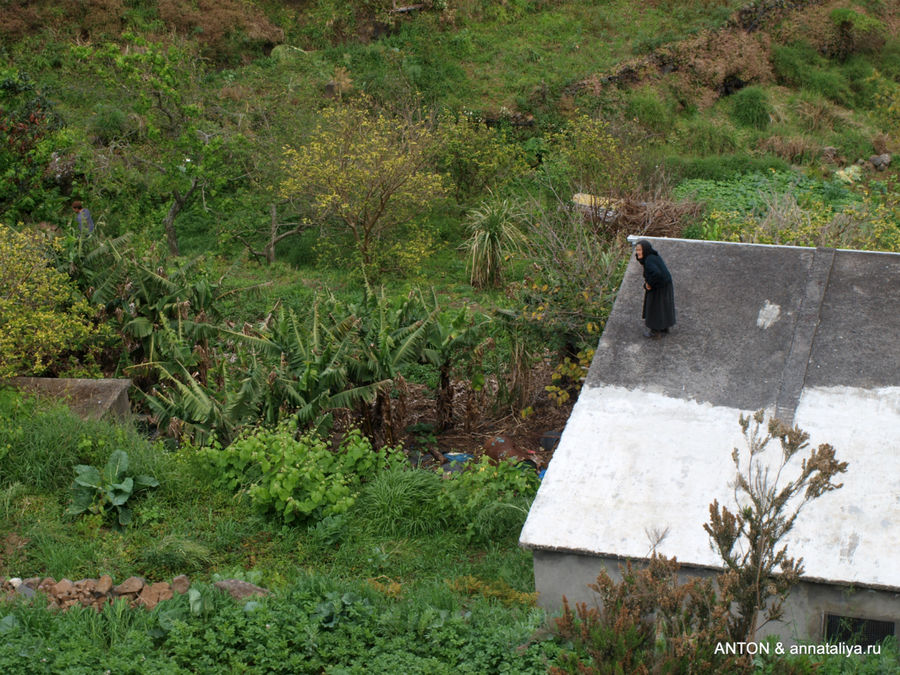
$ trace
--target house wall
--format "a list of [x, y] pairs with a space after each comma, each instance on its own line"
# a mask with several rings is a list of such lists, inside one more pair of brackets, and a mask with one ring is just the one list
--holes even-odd
[[[759, 638], [775, 634], [786, 646], [800, 642], [820, 643], [823, 639], [824, 614], [830, 614], [896, 622], [900, 621], [900, 593], [807, 581], [801, 581], [791, 592], [785, 606], [784, 621], [769, 623], [760, 630]], [[591, 606], [599, 606], [599, 596], [588, 587], [604, 569], [616, 582], [621, 581], [620, 568], [625, 562], [614, 557], [534, 550], [534, 571], [539, 605], [550, 612], [561, 612], [562, 598], [566, 597], [570, 605], [583, 602]], [[679, 574], [681, 584], [693, 577], [710, 578], [717, 573], [712, 570], [683, 566]], [[634, 561], [633, 565], [643, 565], [641, 561]]]

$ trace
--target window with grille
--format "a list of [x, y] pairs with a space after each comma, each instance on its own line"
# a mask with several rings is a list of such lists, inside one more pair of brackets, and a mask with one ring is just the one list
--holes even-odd
[[895, 635], [895, 622], [850, 617], [830, 614], [825, 614], [825, 642], [856, 644], [867, 646], [881, 643], [886, 637]]

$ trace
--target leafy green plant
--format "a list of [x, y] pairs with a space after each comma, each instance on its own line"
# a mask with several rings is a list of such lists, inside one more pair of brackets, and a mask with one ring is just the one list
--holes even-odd
[[529, 467], [506, 460], [494, 464], [485, 455], [477, 462], [469, 462], [466, 470], [448, 480], [441, 500], [471, 541], [485, 542], [517, 535], [527, 515], [528, 508], [537, 491], [539, 483], [536, 473]]
[[289, 420], [274, 429], [259, 428], [242, 436], [224, 449], [214, 446], [203, 452], [217, 472], [217, 484], [244, 493], [257, 508], [288, 524], [344, 513], [353, 505], [364, 481], [384, 467], [395, 451], [388, 447], [377, 453], [357, 428], [345, 435], [337, 449], [332, 451], [324, 441], [314, 433], [306, 433], [298, 438], [294, 438], [295, 421]]
[[86, 512], [103, 516], [115, 512], [117, 525], [125, 526], [131, 523], [131, 508], [125, 504], [137, 493], [148, 488], [158, 487], [159, 483], [154, 477], [145, 475], [127, 476], [129, 458], [125, 451], [116, 450], [110, 456], [102, 471], [90, 465], [77, 465], [75, 469], [76, 477], [71, 487], [72, 501], [65, 513], [71, 515], [79, 515]]

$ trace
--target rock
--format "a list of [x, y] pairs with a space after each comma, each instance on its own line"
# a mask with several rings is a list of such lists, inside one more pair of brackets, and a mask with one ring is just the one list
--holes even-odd
[[94, 589], [95, 594], [103, 596], [109, 594], [113, 586], [112, 578], [108, 575], [104, 574], [98, 580]]
[[172, 579], [171, 586], [173, 590], [178, 593], [183, 594], [187, 592], [190, 587], [190, 583], [189, 578], [185, 575], [180, 575]]
[[268, 590], [250, 583], [234, 579], [217, 581], [214, 586], [220, 590], [227, 592], [236, 600], [241, 600], [253, 596], [265, 595], [270, 594]]
[[46, 577], [38, 584], [37, 590], [41, 591], [47, 594], [51, 593], [53, 588], [56, 583], [55, 579], [51, 577]]
[[22, 579], [20, 578], [9, 578], [8, 582], [12, 589], [17, 589], [22, 583]]
[[93, 596], [97, 581], [94, 579], [83, 579], [74, 583], [74, 587], [77, 593], [84, 595], [88, 595]]
[[36, 594], [35, 590], [29, 586], [23, 583], [19, 585], [16, 589], [16, 594], [28, 598], [33, 598]]
[[869, 161], [877, 171], [885, 171], [891, 163], [892, 157], [890, 153], [885, 153], [878, 155], [874, 155], [869, 158]]
[[145, 584], [138, 597], [138, 603], [149, 609], [153, 609], [159, 602], [170, 599], [174, 596], [172, 590], [169, 584], [164, 582], [160, 582], [147, 586]]
[[68, 596], [74, 589], [74, 584], [69, 580], [64, 578], [55, 584], [51, 589], [51, 593], [58, 598]]
[[143, 588], [146, 582], [141, 578], [132, 576], [127, 579], [117, 586], [113, 586], [112, 591], [113, 595], [121, 596], [124, 595], [137, 595]]
[[41, 581], [41, 577], [32, 577], [30, 578], [24, 579], [22, 583], [33, 590], [36, 590]]

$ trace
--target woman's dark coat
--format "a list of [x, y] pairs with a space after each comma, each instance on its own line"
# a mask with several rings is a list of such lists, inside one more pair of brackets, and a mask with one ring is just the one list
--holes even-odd
[[643, 258], [639, 260], [643, 267], [643, 274], [644, 280], [651, 288], [645, 291], [643, 311], [642, 315], [648, 328], [659, 331], [667, 329], [676, 323], [676, 315], [674, 297], [674, 288], [671, 275], [662, 259], [647, 241], [643, 240], [637, 243], [642, 246]]

